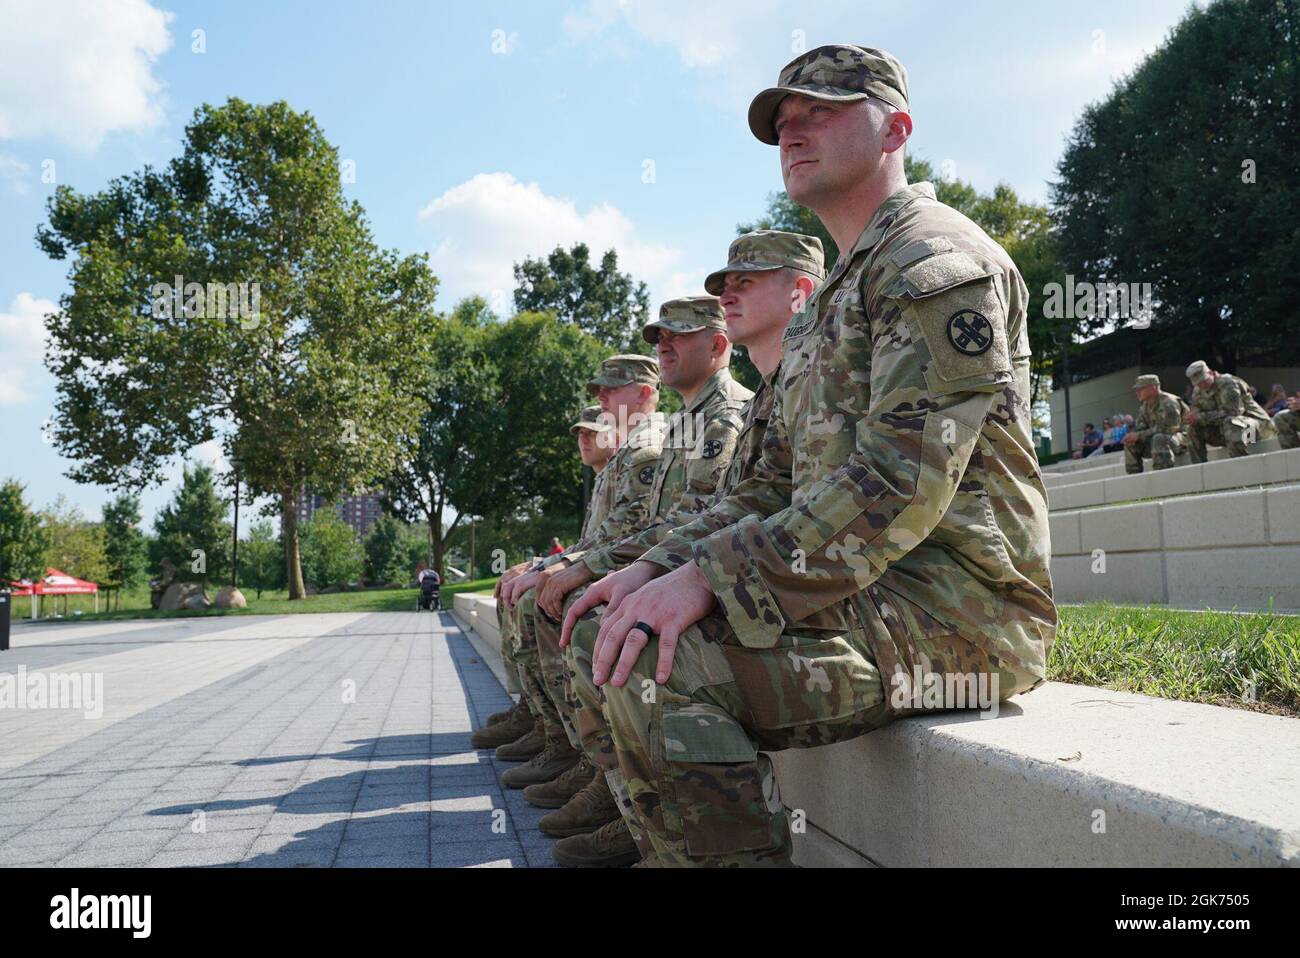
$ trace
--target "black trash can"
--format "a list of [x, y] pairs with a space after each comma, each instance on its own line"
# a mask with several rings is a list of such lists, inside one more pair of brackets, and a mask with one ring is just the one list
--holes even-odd
[[0, 651], [9, 650], [10, 642], [11, 593], [6, 590], [0, 590]]

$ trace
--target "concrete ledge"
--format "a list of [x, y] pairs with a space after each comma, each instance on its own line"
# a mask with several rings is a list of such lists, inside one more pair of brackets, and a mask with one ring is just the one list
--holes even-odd
[[[998, 718], [985, 720], [970, 712], [907, 718], [883, 730], [834, 746], [774, 753], [784, 804], [807, 824], [795, 837], [795, 862], [808, 866], [1178, 866], [1300, 866], [1300, 726], [1295, 719], [1157, 699], [1062, 683], [1051, 683], [1002, 704]], [[481, 625], [496, 615], [488, 596], [457, 596], [457, 614], [471, 613]]]
[[452, 616], [480, 656], [487, 663], [502, 686], [507, 686], [505, 669], [501, 649], [501, 636], [496, 617], [496, 600], [489, 594], [462, 594], [453, 596]]
[[[1103, 453], [1089, 459], [1067, 460], [1043, 467], [1044, 477], [1066, 475], [1073, 472], [1090, 470], [1102, 467], [1113, 469], [1118, 468], [1118, 474], [1124, 474], [1124, 452]], [[1266, 453], [1281, 450], [1280, 442], [1274, 437], [1250, 445], [1246, 448], [1251, 455]], [[1213, 461], [1229, 459], [1226, 448], [1211, 446], [1207, 450], [1207, 459]]]
[[1049, 510], [1059, 510], [1148, 499], [1271, 485], [1300, 480], [1300, 449], [1262, 453], [1234, 459], [1223, 459], [1202, 464], [1183, 465], [1157, 472], [1150, 470], [1141, 474], [1127, 475], [1122, 472], [1122, 463], [1117, 476], [1100, 475], [1110, 469], [1080, 471], [1076, 475], [1079, 481], [1057, 482], [1048, 488]]
[[834, 746], [775, 754], [784, 800], [846, 846], [883, 866], [1187, 866], [1300, 865], [1300, 725], [1293, 719], [1050, 682], [1003, 705], [1002, 715], [988, 721], [962, 712], [906, 719], [884, 730]]

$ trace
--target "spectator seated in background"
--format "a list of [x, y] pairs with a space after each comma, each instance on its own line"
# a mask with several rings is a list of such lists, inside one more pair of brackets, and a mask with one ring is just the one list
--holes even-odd
[[1100, 435], [1101, 433], [1101, 442], [1086, 455], [1085, 458], [1092, 458], [1103, 453], [1109, 445], [1114, 442], [1114, 428], [1109, 417], [1104, 417], [1101, 424]]
[[1267, 402], [1263, 404], [1267, 412], [1270, 416], [1274, 416], [1288, 408], [1286, 392], [1280, 383], [1273, 384], [1271, 393]]
[[1075, 451], [1072, 458], [1084, 458], [1099, 448], [1102, 442], [1102, 435], [1092, 423], [1086, 423], [1079, 449]]
[[565, 550], [558, 537], [552, 537], [552, 545], [548, 555], [557, 555], [563, 553]]

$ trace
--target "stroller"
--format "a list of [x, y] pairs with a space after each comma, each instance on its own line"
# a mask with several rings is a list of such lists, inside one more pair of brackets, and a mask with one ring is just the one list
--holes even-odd
[[441, 611], [440, 598], [440, 584], [436, 575], [430, 575], [420, 579], [420, 594], [417, 600], [417, 611], [426, 610]]

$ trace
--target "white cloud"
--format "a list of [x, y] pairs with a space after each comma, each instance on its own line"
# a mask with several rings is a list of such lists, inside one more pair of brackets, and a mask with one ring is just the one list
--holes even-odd
[[17, 405], [31, 402], [35, 379], [46, 375], [43, 364], [46, 333], [43, 320], [46, 314], [57, 310], [57, 305], [50, 300], [37, 298], [26, 292], [18, 294], [10, 304], [7, 312], [0, 313], [0, 343], [5, 344], [0, 354], [0, 405]]
[[0, 6], [0, 139], [51, 136], [77, 148], [93, 150], [106, 134], [120, 130], [135, 130], [156, 127], [164, 121], [163, 84], [152, 74], [155, 61], [172, 45], [168, 25], [175, 15], [153, 7], [147, 0], [8, 0]]
[[420, 210], [419, 218], [433, 227], [436, 236], [429, 260], [442, 285], [444, 306], [474, 292], [484, 296], [497, 311], [508, 310], [514, 285], [513, 264], [527, 257], [544, 257], [558, 245], [566, 247], [585, 241], [596, 260], [611, 247], [617, 251], [620, 269], [647, 283], [656, 302], [678, 294], [683, 275], [674, 271], [681, 256], [680, 249], [642, 239], [632, 221], [612, 204], [600, 203], [582, 212], [573, 200], [546, 194], [537, 182], [524, 183], [505, 172], [481, 173], [447, 191]]
[[0, 153], [0, 180], [8, 182], [13, 192], [20, 195], [25, 195], [28, 191], [28, 180], [29, 166], [12, 155]]

